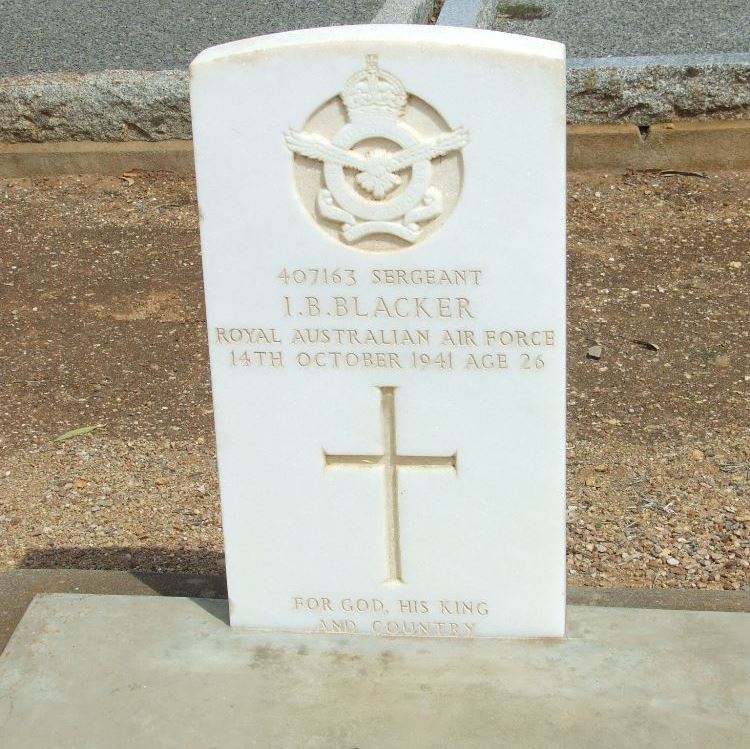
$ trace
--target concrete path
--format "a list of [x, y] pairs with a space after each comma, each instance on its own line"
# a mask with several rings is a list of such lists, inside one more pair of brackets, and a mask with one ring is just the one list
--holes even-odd
[[565, 640], [467, 640], [301, 635], [229, 630], [226, 600], [66, 594], [36, 597], [0, 660], [0, 733], [6, 746], [16, 749], [69, 749], [73, 747], [136, 749], [201, 747], [285, 749], [323, 749], [359, 747], [408, 749], [512, 747], [516, 749], [581, 749], [651, 747], [691, 749], [726, 749], [750, 743], [750, 631], [748, 614], [570, 606]]
[[0, 0], [0, 77], [30, 73], [72, 72], [91, 72], [109, 69], [153, 70], [184, 69], [196, 54], [208, 46], [256, 35], [309, 27], [371, 22], [386, 0], [196, 0], [181, 1], [177, 0], [99, 0], [93, 3], [88, 0]]
[[[499, 16], [494, 28], [499, 30], [557, 40], [566, 44], [569, 57], [605, 57], [750, 52], [750, 6], [747, 0], [703, 0], [699, 2], [684, 0], [536, 0], [533, 4], [541, 7], [549, 15], [538, 20], [515, 20]], [[500, 14], [506, 6], [519, 4], [501, 0]]]

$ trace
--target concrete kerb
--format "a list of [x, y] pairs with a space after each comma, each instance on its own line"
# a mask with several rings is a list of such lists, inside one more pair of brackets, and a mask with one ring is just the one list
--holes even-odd
[[[98, 73], [33, 75], [0, 79], [0, 143], [41, 143], [71, 141], [113, 142], [178, 140], [191, 138], [187, 71], [107, 71]], [[567, 73], [568, 121], [573, 124], [630, 123], [642, 125], [693, 118], [726, 120], [748, 118], [750, 114], [750, 55], [729, 55], [669, 57], [583, 59], [570, 59]]]
[[655, 56], [619, 58], [573, 58], [568, 60], [567, 80], [568, 122], [574, 124], [620, 123], [627, 122], [642, 125], [693, 118], [708, 119], [741, 119], [750, 116], [750, 54]]
[[[681, 170], [697, 170], [750, 169], [750, 120], [714, 120], [701, 122], [690, 121], [638, 127], [632, 124], [598, 125], [572, 125], [568, 127], [568, 169], [572, 171]], [[193, 166], [192, 140], [166, 140], [162, 141], [93, 142], [0, 143], [0, 178], [44, 177], [68, 174], [88, 174], [115, 175], [132, 170], [192, 174]]]
[[[747, 126], [750, 122], [750, 54], [723, 54], [614, 58], [574, 58], [569, 60], [567, 76], [568, 118], [570, 125], [570, 169], [650, 169], [747, 168], [750, 164]], [[133, 70], [20, 76], [0, 79], [0, 177], [39, 176], [77, 172], [110, 173], [128, 169], [191, 171], [190, 141], [191, 133], [187, 71], [142, 71]], [[493, 0], [448, 0], [437, 22], [475, 25], [493, 11]], [[425, 22], [433, 6], [429, 0], [387, 0], [375, 20], [385, 22]], [[674, 123], [672, 132], [654, 127], [662, 123]], [[651, 133], [658, 133], [660, 138], [648, 139]], [[591, 125], [607, 126], [593, 131]]]
[[0, 79], [0, 143], [43, 143], [73, 141], [115, 142], [177, 140], [191, 138], [188, 80], [188, 71], [167, 70], [163, 71], [116, 71], [27, 75]]

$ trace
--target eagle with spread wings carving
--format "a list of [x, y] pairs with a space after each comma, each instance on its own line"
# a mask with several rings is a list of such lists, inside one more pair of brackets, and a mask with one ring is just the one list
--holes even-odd
[[319, 134], [290, 130], [285, 133], [285, 141], [288, 148], [293, 152], [305, 157], [342, 166], [356, 171], [355, 181], [376, 199], [382, 199], [403, 181], [398, 172], [405, 170], [418, 162], [433, 159], [464, 147], [469, 141], [468, 131], [462, 127], [450, 132], [442, 134], [434, 138], [423, 140], [413, 145], [395, 152], [389, 152], [384, 149], [374, 149], [361, 153], [336, 146]]

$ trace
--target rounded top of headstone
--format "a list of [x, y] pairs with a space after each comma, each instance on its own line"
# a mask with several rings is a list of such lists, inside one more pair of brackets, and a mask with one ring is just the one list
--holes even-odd
[[407, 94], [401, 82], [393, 75], [379, 68], [377, 55], [367, 55], [365, 69], [356, 73], [347, 81], [341, 96], [351, 119], [364, 115], [373, 115], [397, 119], [402, 115], [407, 102]]

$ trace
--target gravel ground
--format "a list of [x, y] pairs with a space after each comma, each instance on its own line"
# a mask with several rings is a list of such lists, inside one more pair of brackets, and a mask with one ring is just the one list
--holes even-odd
[[[0, 412], [0, 567], [61, 567], [218, 573], [223, 562], [193, 182], [165, 174], [0, 181], [3, 220], [0, 236], [0, 373], [4, 390]], [[569, 180], [569, 580], [574, 585], [740, 589], [750, 587], [750, 316], [747, 299], [750, 270], [750, 173], [723, 173], [703, 177], [668, 174], [574, 175]], [[95, 431], [59, 443], [53, 441], [68, 429], [99, 425]]]
[[[537, 0], [531, 3], [519, 3], [501, 0], [495, 26], [497, 30], [551, 39], [565, 43], [569, 57], [597, 57], [707, 53], [735, 53], [750, 52], [750, 23], [748, 19], [748, 0], [706, 0], [699, 2], [680, 0], [655, 0], [635, 2], [631, 0]], [[525, 20], [517, 17], [529, 12], [542, 18]]]

